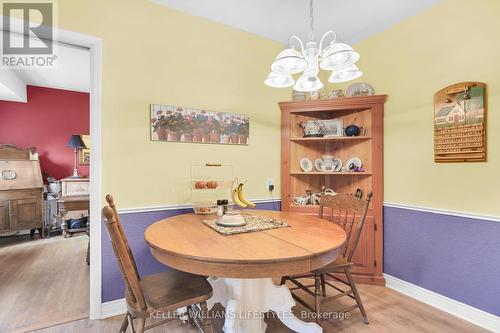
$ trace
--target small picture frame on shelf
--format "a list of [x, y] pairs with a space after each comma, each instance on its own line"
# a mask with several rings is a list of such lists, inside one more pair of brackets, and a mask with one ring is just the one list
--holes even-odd
[[90, 163], [90, 148], [91, 150], [90, 136], [88, 135], [80, 135], [81, 138], [87, 148], [85, 148], [79, 149], [79, 164], [82, 165], [89, 165]]
[[321, 121], [323, 130], [324, 137], [336, 137], [343, 136], [344, 133], [343, 128], [343, 120], [338, 118], [337, 119], [325, 120]]

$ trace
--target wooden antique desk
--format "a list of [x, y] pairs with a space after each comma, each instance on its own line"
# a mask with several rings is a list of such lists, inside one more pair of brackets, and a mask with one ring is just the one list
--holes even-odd
[[71, 196], [61, 197], [58, 201], [58, 209], [59, 213], [62, 217], [63, 221], [61, 225], [62, 233], [64, 237], [69, 237], [71, 233], [87, 231], [88, 227], [80, 229], [69, 229], [67, 221], [72, 218], [78, 218], [84, 216], [88, 217], [89, 213], [89, 196], [88, 195], [84, 196]]
[[36, 229], [42, 237], [43, 219], [44, 215], [43, 208], [43, 184], [41, 171], [39, 161], [31, 156], [35, 153], [35, 148], [21, 149], [12, 145], [0, 145], [0, 233], [30, 229], [32, 238]]
[[291, 309], [295, 304], [290, 291], [285, 285], [278, 286], [273, 283], [272, 278], [309, 272], [334, 261], [346, 239], [346, 234], [341, 227], [322, 219], [290, 212], [250, 211], [252, 215], [268, 216], [287, 222], [289, 227], [225, 236], [218, 233], [202, 223], [203, 219], [215, 218], [214, 216], [187, 214], [180, 215], [159, 221], [149, 226], [145, 232], [145, 239], [149, 246], [154, 257], [165, 265], [186, 272], [208, 276], [214, 290], [213, 297], [207, 301], [209, 307], [220, 302], [226, 310], [224, 333], [264, 333], [267, 327], [261, 316], [255, 314], [273, 310], [285, 325], [296, 332], [307, 333], [320, 333], [323, 329], [315, 323], [301, 321], [293, 315]]
[[88, 227], [79, 229], [69, 229], [67, 222], [70, 218], [77, 218], [89, 215], [89, 203], [90, 185], [89, 178], [66, 178], [62, 180], [61, 179], [62, 195], [58, 201], [58, 211], [63, 220], [61, 227], [62, 229], [63, 236], [67, 237], [74, 232], [88, 231]]

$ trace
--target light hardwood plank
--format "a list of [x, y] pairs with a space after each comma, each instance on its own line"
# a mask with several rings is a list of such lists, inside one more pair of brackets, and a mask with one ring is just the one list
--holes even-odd
[[0, 239], [0, 332], [24, 332], [89, 317], [89, 267], [85, 261], [88, 239], [87, 235], [76, 235], [72, 238], [64, 239], [59, 235], [48, 239], [27, 240], [29, 236], [20, 236], [15, 239]]
[[[399, 293], [384, 287], [365, 285], [358, 285], [365, 304], [370, 321], [370, 325], [363, 324], [359, 310], [353, 310], [349, 319], [340, 320], [330, 319], [322, 324], [325, 333], [343, 332], [396, 333], [406, 332], [451, 333], [461, 332], [476, 333], [484, 333], [488, 331]], [[92, 321], [85, 319], [46, 329], [35, 331], [41, 333], [99, 333], [118, 332], [123, 316], [117, 316], [109, 319]], [[163, 326], [147, 331], [153, 333], [167, 332], [176, 333], [189, 333], [198, 331], [190, 328], [178, 321], [174, 321]], [[266, 318], [268, 328], [266, 332], [273, 333], [287, 333], [291, 331], [287, 328], [276, 318]], [[325, 305], [326, 311], [333, 311], [349, 300], [342, 303], [333, 303]], [[214, 319], [215, 332], [221, 332], [222, 319]], [[298, 305], [294, 309], [294, 313], [300, 317], [303, 307]]]

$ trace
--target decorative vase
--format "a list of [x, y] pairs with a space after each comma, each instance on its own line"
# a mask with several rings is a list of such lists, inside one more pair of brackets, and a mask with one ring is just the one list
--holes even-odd
[[168, 134], [168, 140], [171, 141], [180, 141], [181, 134], [178, 132], [170, 131]]
[[239, 135], [239, 144], [247, 144], [247, 142], [248, 136], [246, 135]]
[[210, 141], [210, 134], [203, 134], [203, 142], [205, 143], [209, 143]]
[[239, 140], [239, 136], [236, 134], [231, 134], [230, 141], [233, 144], [238, 144]]
[[230, 143], [230, 136], [226, 134], [224, 134], [223, 133], [221, 142], [226, 144]]
[[318, 100], [322, 98], [322, 92], [321, 90], [318, 90], [310, 92], [310, 100]]
[[305, 92], [301, 92], [294, 90], [293, 89], [292, 96], [292, 100], [297, 101], [305, 101], [307, 96]]
[[183, 133], [184, 141], [185, 142], [192, 142], [193, 140], [193, 134], [191, 133]]
[[168, 130], [165, 128], [157, 128], [156, 133], [157, 131], [158, 140], [167, 140], [168, 136]]
[[212, 132], [210, 135], [210, 142], [216, 143], [220, 142], [220, 134], [217, 132]]
[[329, 99], [344, 98], [345, 96], [342, 89], [333, 89], [329, 92], [328, 97]]

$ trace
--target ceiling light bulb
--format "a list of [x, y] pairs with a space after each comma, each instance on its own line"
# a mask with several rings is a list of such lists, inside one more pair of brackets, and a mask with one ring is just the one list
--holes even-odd
[[336, 71], [333, 71], [328, 81], [332, 83], [339, 83], [348, 81], [353, 80], [362, 76], [363, 72], [359, 70], [359, 68], [355, 65], [351, 65]]
[[271, 66], [271, 70], [276, 73], [288, 75], [300, 73], [307, 67], [307, 63], [303, 56], [296, 50], [291, 48], [287, 48], [279, 53], [275, 60]]
[[322, 88], [323, 84], [319, 79], [316, 74], [312, 75], [305, 73], [299, 78], [294, 86], [294, 90], [302, 92], [309, 92], [316, 91]]
[[360, 57], [359, 53], [355, 52], [352, 47], [344, 43], [333, 43], [323, 50], [323, 55], [322, 60], [320, 64], [320, 68], [326, 70], [337, 70], [355, 63]]
[[268, 76], [264, 82], [266, 86], [277, 88], [284, 88], [288, 87], [293, 86], [295, 82], [291, 76], [292, 75], [285, 75], [272, 72], [268, 75]]

